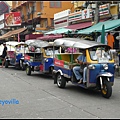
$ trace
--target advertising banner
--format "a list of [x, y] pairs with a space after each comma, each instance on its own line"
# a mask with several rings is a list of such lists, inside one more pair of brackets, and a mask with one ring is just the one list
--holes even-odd
[[21, 16], [20, 12], [13, 12], [9, 13], [6, 13], [5, 16], [5, 26], [20, 26], [21, 24]]

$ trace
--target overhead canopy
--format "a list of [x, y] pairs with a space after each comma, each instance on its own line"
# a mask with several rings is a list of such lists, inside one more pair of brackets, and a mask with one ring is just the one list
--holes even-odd
[[103, 24], [105, 28], [105, 32], [106, 32], [110, 31], [120, 26], [120, 19], [116, 19], [118, 20], [110, 20], [102, 22], [99, 22], [99, 23], [92, 26], [83, 30], [80, 30], [76, 33], [79, 34], [91, 34], [93, 32], [102, 32], [102, 28]]
[[18, 34], [26, 30], [28, 28], [21, 28], [16, 30], [15, 30], [7, 32], [7, 33], [1, 36], [0, 35], [0, 39], [2, 39], [10, 37], [13, 35]]
[[83, 22], [85, 23], [81, 23], [72, 25], [65, 27], [68, 29], [72, 29], [76, 30], [81, 29], [88, 27], [92, 25], [92, 22]]
[[36, 39], [45, 40], [51, 40], [55, 39], [62, 38], [62, 35], [47, 35], [45, 36], [44, 36], [36, 38]]
[[44, 34], [58, 34], [67, 33], [69, 31], [73, 31], [71, 29], [63, 28], [58, 28], [60, 29], [56, 29], [52, 31], [51, 31]]

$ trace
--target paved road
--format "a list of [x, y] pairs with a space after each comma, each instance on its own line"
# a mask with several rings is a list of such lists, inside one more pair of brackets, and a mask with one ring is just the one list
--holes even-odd
[[50, 77], [45, 75], [41, 75], [37, 73], [32, 73], [32, 75], [31, 76], [27, 76], [25, 72], [25, 71], [16, 70], [13, 68], [0, 68], [0, 118], [51, 118], [49, 119], [56, 118], [91, 118], [89, 119], [95, 118], [99, 119], [104, 118], [120, 118], [120, 81], [119, 77], [115, 79], [115, 83], [113, 87], [113, 91], [112, 95], [110, 99], [103, 98], [99, 92], [93, 91], [89, 91], [73, 85], [69, 82], [64, 90], [57, 87], [57, 85], [53, 83], [53, 79]]

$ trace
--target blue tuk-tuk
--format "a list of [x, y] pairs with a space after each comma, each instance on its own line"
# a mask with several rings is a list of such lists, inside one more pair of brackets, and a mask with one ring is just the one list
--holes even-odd
[[[86, 84], [79, 84], [73, 72], [73, 68], [74, 66], [78, 66], [81, 64], [79, 64], [74, 61], [78, 56], [82, 54], [81, 52], [75, 53], [62, 53], [55, 55], [54, 62], [54, 68], [53, 73], [54, 77], [54, 84], [57, 84], [58, 87], [63, 89], [70, 80], [72, 84], [79, 86], [86, 89], [94, 89], [100, 91], [101, 91], [103, 97], [108, 98], [112, 95], [112, 87], [114, 84], [114, 76], [115, 70], [118, 66], [114, 63], [114, 60], [110, 52], [110, 47], [107, 45], [93, 41], [86, 40], [82, 40], [78, 38], [62, 38], [60, 39], [56, 39], [54, 42], [54, 46], [60, 46], [76, 48], [80, 50], [85, 50], [86, 54], [87, 66], [86, 64], [87, 69], [86, 76]], [[79, 71], [81, 72], [81, 75], [83, 75], [83, 72]]]
[[19, 68], [20, 69], [21, 68], [20, 65], [21, 58], [24, 56], [24, 48], [26, 44], [23, 42], [9, 41], [11, 42], [6, 42], [7, 48], [9, 48], [7, 51], [7, 56], [5, 62], [5, 68], [8, 68], [10, 66], [15, 66], [15, 68]]
[[[26, 44], [28, 44], [28, 52], [25, 53], [24, 60], [24, 65], [26, 69], [26, 73], [27, 75], [31, 75], [32, 70], [34, 73], [34, 71], [38, 72], [42, 74], [47, 74], [52, 75], [52, 71], [54, 67], [53, 60], [53, 46], [52, 42], [50, 42], [39, 40], [28, 40], [27, 39]], [[54, 49], [55, 53], [58, 53], [58, 47]]]

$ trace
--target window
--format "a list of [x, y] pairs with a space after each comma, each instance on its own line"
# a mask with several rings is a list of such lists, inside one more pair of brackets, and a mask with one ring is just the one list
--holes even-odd
[[50, 7], [56, 8], [60, 8], [61, 6], [61, 1], [50, 1]]
[[48, 23], [47, 18], [44, 23], [44, 26], [45, 28], [48, 27]]
[[43, 1], [40, 1], [40, 8], [42, 11], [43, 7]]
[[54, 25], [54, 21], [55, 20], [51, 19], [51, 24], [52, 28]]
[[18, 1], [16, 1], [16, 5], [18, 5]]
[[26, 6], [26, 11], [29, 12], [30, 12], [29, 5]]
[[36, 12], [36, 2], [34, 2], [33, 5], [34, 7], [33, 8], [34, 10], [32, 11]]

